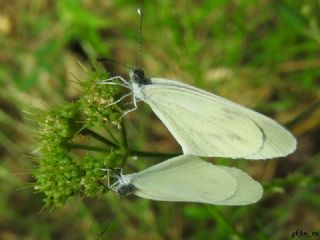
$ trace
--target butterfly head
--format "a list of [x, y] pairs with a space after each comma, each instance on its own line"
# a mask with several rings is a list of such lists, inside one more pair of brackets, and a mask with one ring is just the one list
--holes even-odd
[[117, 190], [117, 194], [120, 196], [126, 196], [131, 194], [135, 192], [136, 192], [137, 188], [131, 183], [127, 183], [129, 184], [124, 184], [120, 185], [120, 186]]
[[144, 72], [144, 70], [140, 68], [136, 68], [132, 70], [129, 73], [130, 77], [133, 82], [139, 84], [137, 85], [142, 85], [151, 84], [151, 80], [150, 79], [145, 77]]
[[132, 180], [128, 175], [123, 175], [122, 173], [122, 169], [120, 169], [120, 173], [119, 175], [111, 173], [110, 176], [116, 180], [113, 184], [110, 185], [110, 183], [108, 180], [108, 188], [114, 191], [120, 196], [126, 196], [136, 192], [137, 188], [133, 185]]

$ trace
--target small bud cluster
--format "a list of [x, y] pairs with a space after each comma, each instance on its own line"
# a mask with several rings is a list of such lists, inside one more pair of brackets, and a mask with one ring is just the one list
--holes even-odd
[[82, 84], [83, 96], [80, 101], [82, 105], [82, 109], [86, 117], [85, 120], [87, 126], [91, 126], [100, 125], [106, 122], [109, 122], [118, 128], [121, 126], [119, 120], [121, 116], [122, 112], [122, 107], [121, 103], [113, 104], [115, 100], [121, 96], [122, 92], [122, 88], [116, 85], [112, 85], [96, 84], [96, 80], [106, 79], [108, 75], [104, 72], [91, 72], [91, 81], [86, 82]]

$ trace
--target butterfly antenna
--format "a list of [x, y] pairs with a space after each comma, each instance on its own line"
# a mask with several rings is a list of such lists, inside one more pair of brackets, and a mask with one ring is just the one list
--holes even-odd
[[141, 68], [141, 60], [142, 44], [142, 29], [143, 15], [142, 11], [139, 7], [137, 10], [137, 12], [140, 16], [140, 20], [139, 33], [139, 68]]
[[117, 64], [128, 69], [132, 70], [132, 68], [116, 60], [110, 58], [100, 57], [96, 59], [98, 60], [96, 61], [105, 62], [112, 62]]

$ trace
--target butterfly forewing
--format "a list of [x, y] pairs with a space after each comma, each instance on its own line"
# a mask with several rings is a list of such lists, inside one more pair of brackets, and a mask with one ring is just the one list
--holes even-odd
[[152, 78], [152, 84], [142, 86], [139, 90], [137, 97], [141, 98], [148, 103], [155, 113], [166, 126], [182, 147], [184, 154], [191, 154], [199, 156], [222, 157], [256, 159], [262, 159], [276, 157], [285, 156], [292, 152], [296, 147], [296, 141], [292, 134], [273, 120], [261, 114], [223, 98], [197, 88], [188, 85], [165, 79]]

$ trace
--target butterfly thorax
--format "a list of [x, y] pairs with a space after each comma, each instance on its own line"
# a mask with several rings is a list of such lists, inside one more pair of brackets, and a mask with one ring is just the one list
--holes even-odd
[[140, 99], [145, 100], [145, 97], [143, 91], [144, 87], [151, 84], [151, 79], [145, 77], [143, 69], [138, 68], [130, 71], [129, 74], [131, 79], [133, 94], [134, 92], [134, 97]]
[[130, 77], [134, 84], [135, 83], [139, 85], [139, 86], [144, 85], [151, 84], [151, 80], [149, 78], [145, 77], [144, 70], [140, 68], [138, 68], [131, 70], [129, 73]]

